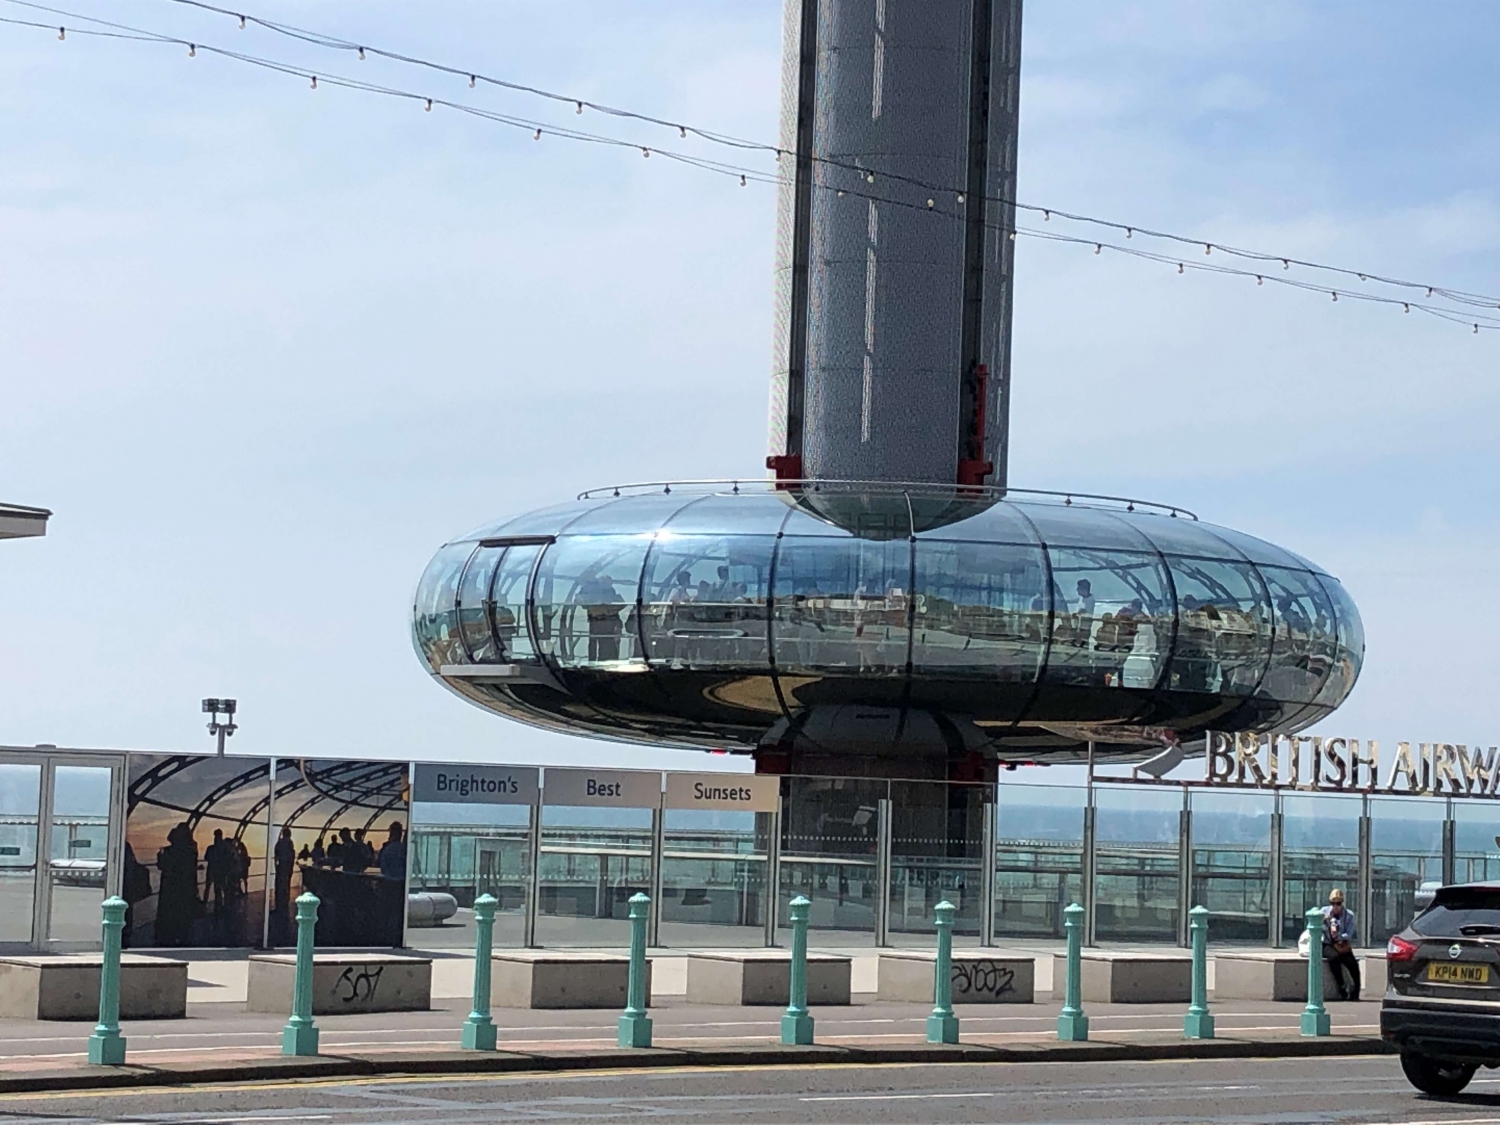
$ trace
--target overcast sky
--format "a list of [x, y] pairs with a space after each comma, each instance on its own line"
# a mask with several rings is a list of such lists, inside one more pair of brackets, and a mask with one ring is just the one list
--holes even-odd
[[[458, 114], [253, 69], [205, 53], [0, 25], [0, 499], [55, 509], [47, 538], [0, 544], [0, 743], [208, 750], [201, 697], [240, 698], [239, 752], [436, 757], [695, 768], [729, 761], [545, 735], [473, 709], [430, 682], [407, 640], [411, 588], [438, 544], [480, 523], [618, 481], [762, 474], [770, 349], [772, 194], [654, 158], [517, 132]], [[1370, 652], [1356, 693], [1323, 730], [1364, 738], [1494, 742], [1496, 575], [1500, 333], [1482, 334], [1394, 311], [1024, 240], [1017, 244], [1012, 479], [1016, 485], [1132, 494], [1169, 501], [1297, 550], [1341, 577], [1362, 609]], [[1019, 195], [1025, 201], [1473, 290], [1499, 292], [1500, 8], [1490, 3], [1081, 3], [1028, 5], [1022, 73]], [[249, 10], [350, 38], [755, 138], [775, 138], [781, 21], [772, 3], [255, 2]], [[307, 66], [652, 143], [676, 137], [371, 59], [361, 64], [163, 0], [71, 0], [73, 9]], [[0, 0], [0, 16], [77, 23]]]

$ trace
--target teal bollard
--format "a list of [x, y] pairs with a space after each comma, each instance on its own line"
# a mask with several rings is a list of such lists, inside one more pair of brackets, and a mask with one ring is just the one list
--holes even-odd
[[1210, 912], [1200, 904], [1189, 912], [1192, 953], [1191, 1005], [1184, 1018], [1184, 1034], [1186, 1038], [1203, 1039], [1214, 1039], [1214, 1020], [1208, 1009], [1207, 994], [1207, 935]]
[[282, 1054], [288, 1056], [317, 1056], [319, 1033], [313, 1020], [314, 935], [320, 900], [309, 891], [296, 898], [297, 944], [293, 1004], [293, 1012], [283, 1031]]
[[1323, 993], [1323, 974], [1322, 937], [1324, 918], [1321, 909], [1315, 907], [1306, 912], [1306, 928], [1309, 938], [1308, 977], [1308, 1003], [1301, 1016], [1301, 1035], [1311, 1037], [1322, 1037], [1331, 1035], [1331, 1021], [1324, 1004]]
[[811, 1045], [814, 1041], [814, 1020], [807, 1009], [807, 934], [811, 901], [799, 894], [789, 904], [792, 939], [789, 986], [789, 1004], [781, 1020], [781, 1042], [785, 1045]]
[[102, 903], [103, 955], [101, 974], [98, 1022], [88, 1041], [88, 1057], [90, 1064], [116, 1066], [126, 1062], [126, 1039], [122, 1036], [119, 1025], [120, 969], [122, 932], [128, 903], [120, 897], [109, 897]]
[[955, 1044], [959, 1042], [959, 1021], [952, 1009], [952, 933], [955, 910], [954, 904], [942, 900], [935, 908], [937, 935], [937, 946], [934, 970], [934, 1007], [927, 1021], [927, 1042], [932, 1043]]
[[629, 901], [629, 919], [632, 927], [627, 995], [627, 1006], [618, 1022], [618, 1043], [619, 1047], [638, 1048], [650, 1047], [652, 1043], [652, 1022], [647, 1013], [646, 978], [646, 933], [650, 902], [649, 896], [638, 892]]
[[1065, 1003], [1058, 1020], [1058, 1039], [1065, 1041], [1086, 1041], [1088, 1037], [1088, 1019], [1081, 1008], [1081, 956], [1084, 907], [1074, 902], [1063, 910], [1067, 942], [1065, 985]]
[[473, 986], [472, 1008], [463, 1028], [461, 1044], [465, 1050], [494, 1051], [497, 1045], [497, 1030], [490, 1015], [491, 999], [493, 926], [498, 900], [489, 894], [483, 894], [474, 901], [473, 908], [476, 924], [476, 941]]

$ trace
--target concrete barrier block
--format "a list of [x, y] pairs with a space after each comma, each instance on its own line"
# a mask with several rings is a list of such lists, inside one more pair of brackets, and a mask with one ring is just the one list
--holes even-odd
[[[505, 950], [492, 956], [492, 1003], [498, 1007], [541, 1009], [623, 1009], [627, 1001], [629, 960], [627, 956], [555, 950]], [[651, 995], [651, 964], [648, 958], [646, 984], [648, 1003]]]
[[[692, 954], [687, 959], [687, 1002], [691, 1004], [725, 1005], [786, 1006], [790, 1000], [790, 952], [784, 950], [768, 949]], [[852, 959], [845, 956], [809, 953], [807, 961], [807, 999], [810, 1006], [848, 1005], [851, 1001]]]
[[[423, 1011], [431, 1009], [431, 959], [411, 956], [373, 953], [317, 953], [314, 957], [313, 980], [313, 1010], [314, 1016], [399, 1011]], [[252, 955], [248, 965], [248, 1011], [290, 1014], [292, 1005], [296, 957], [289, 954]]]
[[[1215, 954], [1215, 999], [1248, 999], [1305, 1003], [1307, 992], [1307, 961], [1294, 950], [1247, 950]], [[1386, 991], [1386, 961], [1382, 954], [1373, 953], [1358, 956], [1362, 977], [1361, 997], [1375, 999]], [[1331, 968], [1323, 962], [1323, 988], [1325, 1000], [1337, 1000], [1338, 994]]]
[[[102, 960], [101, 954], [0, 958], [0, 1017], [33, 1020], [97, 1020]], [[180, 1018], [186, 1015], [187, 962], [127, 953], [121, 956], [120, 1019], [151, 1019]]]
[[[1191, 959], [1189, 953], [1131, 953], [1111, 951], [1089, 950], [1083, 953], [1081, 964], [1081, 999], [1086, 1003], [1187, 1003], [1191, 994]], [[1062, 995], [1058, 982], [1066, 980], [1066, 956], [1057, 953], [1053, 965], [1054, 996]]]
[[[1010, 955], [984, 950], [954, 950], [951, 971], [952, 999], [954, 1003], [1009, 1003], [1028, 1004], [1034, 1002], [1035, 957]], [[882, 950], [879, 956], [877, 997], [882, 1000], [929, 1003], [933, 1001], [935, 950]]]

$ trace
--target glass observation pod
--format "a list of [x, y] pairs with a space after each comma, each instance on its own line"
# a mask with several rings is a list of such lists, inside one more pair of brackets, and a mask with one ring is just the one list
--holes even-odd
[[814, 746], [827, 754], [984, 754], [1010, 761], [1076, 758], [1089, 740], [1103, 756], [1131, 757], [1175, 739], [1187, 744], [1207, 730], [1296, 732], [1327, 715], [1349, 695], [1361, 666], [1364, 643], [1359, 613], [1338, 580], [1294, 553], [1176, 509], [1107, 497], [822, 483], [793, 489], [757, 482], [638, 486], [585, 493], [577, 500], [488, 526], [445, 545], [426, 568], [414, 600], [414, 644], [434, 677], [478, 706], [539, 726], [638, 743], [764, 752]]

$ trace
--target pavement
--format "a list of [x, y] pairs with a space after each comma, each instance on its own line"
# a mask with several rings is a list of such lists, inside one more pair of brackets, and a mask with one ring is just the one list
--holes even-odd
[[1394, 1056], [1204, 1060], [1098, 1061], [1084, 1068], [1026, 1061], [935, 1066], [914, 1062], [803, 1062], [797, 1065], [628, 1067], [543, 1073], [339, 1077], [296, 1081], [236, 1080], [213, 1086], [57, 1092], [6, 1096], [2, 1112], [7, 1125], [300, 1125], [476, 1125], [500, 1121], [603, 1122], [649, 1118], [708, 1123], [1006, 1122], [1018, 1125], [1300, 1125], [1500, 1125], [1500, 1079], [1481, 1074], [1463, 1097], [1439, 1100], [1418, 1095], [1406, 1084]]
[[319, 1017], [321, 1057], [289, 1060], [279, 1053], [283, 1016], [248, 1013], [242, 1004], [192, 1004], [186, 1020], [138, 1021], [123, 1025], [129, 1048], [126, 1067], [91, 1067], [86, 1060], [89, 1022], [0, 1021], [0, 1094], [59, 1089], [222, 1082], [254, 1076], [262, 1080], [387, 1074], [544, 1071], [628, 1066], [745, 1065], [975, 1061], [1105, 1060], [1373, 1054], [1384, 1050], [1378, 1036], [1378, 1002], [1331, 1004], [1335, 1035], [1313, 1040], [1300, 1036], [1298, 1004], [1230, 1000], [1213, 1009], [1218, 1033], [1212, 1042], [1183, 1039], [1183, 1005], [1088, 1005], [1091, 1041], [1060, 1044], [1055, 1036], [1058, 1007], [1049, 1001], [1027, 1005], [959, 1005], [962, 1045], [950, 1047], [925, 1043], [925, 1023], [931, 1005], [892, 1003], [857, 995], [851, 1005], [815, 1009], [817, 1048], [782, 1048], [779, 1007], [710, 1007], [669, 999], [653, 1007], [654, 1047], [647, 1051], [622, 1051], [616, 1047], [617, 1011], [494, 1009], [500, 1048], [497, 1053], [462, 1052], [457, 1043], [469, 1004], [440, 1000], [427, 1012]]

